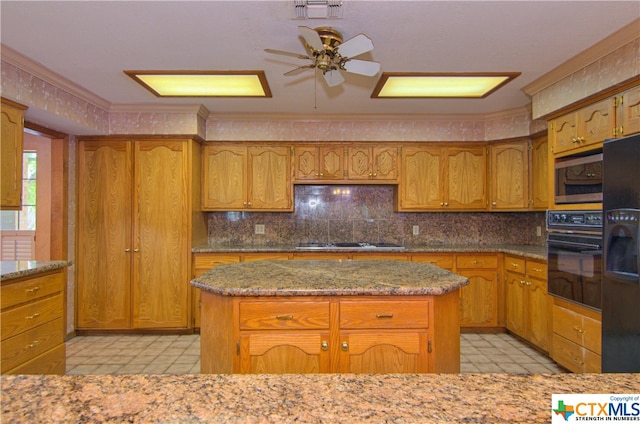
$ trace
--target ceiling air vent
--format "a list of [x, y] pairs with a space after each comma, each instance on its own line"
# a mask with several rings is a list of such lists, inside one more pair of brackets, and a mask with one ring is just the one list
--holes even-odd
[[343, 0], [293, 0], [294, 6], [294, 12], [293, 19], [342, 19], [343, 15]]

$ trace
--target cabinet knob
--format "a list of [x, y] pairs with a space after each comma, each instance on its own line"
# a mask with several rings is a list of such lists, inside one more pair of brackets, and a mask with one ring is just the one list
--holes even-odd
[[328, 349], [328, 342], [323, 340], [321, 343], [321, 350], [323, 351], [327, 351]]
[[134, 251], [134, 253], [138, 253], [140, 250], [137, 248], [135, 248]]
[[344, 340], [341, 344], [341, 349], [344, 351], [348, 351], [348, 349], [349, 347], [347, 342], [345, 341]]
[[130, 248], [126, 248], [125, 251], [127, 253], [131, 252], [131, 249]]
[[526, 285], [526, 282], [523, 280], [522, 280], [518, 283], [522, 286]]
[[492, 202], [493, 207], [494, 206], [497, 206], [497, 202], [493, 201], [495, 202]]

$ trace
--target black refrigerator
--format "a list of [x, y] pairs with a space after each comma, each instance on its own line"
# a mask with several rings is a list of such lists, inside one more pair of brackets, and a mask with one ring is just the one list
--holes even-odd
[[602, 301], [602, 372], [640, 372], [640, 210], [640, 134], [619, 139], [605, 140], [603, 150], [603, 214], [604, 222], [603, 245]]

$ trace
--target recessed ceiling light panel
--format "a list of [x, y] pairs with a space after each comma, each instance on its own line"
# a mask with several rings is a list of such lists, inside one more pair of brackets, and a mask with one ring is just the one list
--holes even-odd
[[264, 71], [123, 71], [157, 97], [272, 97]]
[[521, 73], [383, 73], [371, 96], [373, 98], [484, 98], [519, 75]]

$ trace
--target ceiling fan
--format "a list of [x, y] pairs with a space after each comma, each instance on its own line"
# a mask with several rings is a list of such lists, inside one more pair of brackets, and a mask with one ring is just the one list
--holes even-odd
[[284, 75], [293, 75], [303, 70], [315, 68], [321, 70], [328, 87], [336, 86], [344, 82], [342, 71], [368, 76], [374, 76], [380, 71], [380, 64], [376, 62], [354, 59], [352, 58], [373, 50], [373, 43], [366, 35], [360, 34], [344, 42], [342, 34], [334, 28], [326, 27], [319, 27], [314, 29], [304, 26], [298, 26], [300, 33], [305, 41], [305, 46], [308, 51], [307, 55], [271, 49], [264, 49], [268, 53], [277, 54], [312, 60], [311, 64], [301, 66], [285, 73]]

